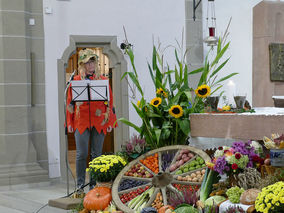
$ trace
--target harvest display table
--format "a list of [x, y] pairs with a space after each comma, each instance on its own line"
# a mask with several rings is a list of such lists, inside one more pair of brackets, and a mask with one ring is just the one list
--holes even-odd
[[253, 140], [262, 140], [264, 136], [269, 136], [273, 133], [283, 133], [284, 117], [284, 108], [266, 107], [262, 108], [254, 108], [256, 112], [254, 113], [210, 113], [192, 114], [190, 115], [191, 127], [191, 136], [194, 137], [222, 138], [230, 138], [246, 140], [250, 139]]

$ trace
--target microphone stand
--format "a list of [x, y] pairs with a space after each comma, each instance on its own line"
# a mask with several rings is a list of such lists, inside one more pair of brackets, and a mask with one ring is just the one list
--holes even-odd
[[66, 149], [65, 154], [66, 172], [67, 191], [67, 197], [69, 194], [69, 177], [68, 172], [70, 172], [74, 180], [75, 186], [75, 192], [76, 190], [76, 181], [74, 176], [70, 168], [68, 156], [68, 133], [67, 118], [67, 114], [66, 110], [67, 106], [67, 93], [70, 86], [72, 80], [73, 80], [76, 70], [74, 70], [67, 83], [66, 84], [66, 85], [64, 93], [64, 108], [65, 116], [65, 139], [66, 145], [65, 143]]

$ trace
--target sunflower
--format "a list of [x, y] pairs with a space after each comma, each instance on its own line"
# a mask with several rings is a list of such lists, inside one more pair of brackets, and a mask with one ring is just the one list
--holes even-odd
[[152, 105], [156, 107], [157, 107], [161, 104], [162, 100], [161, 98], [157, 97], [153, 99], [152, 99], [150, 103]]
[[183, 114], [183, 110], [181, 106], [179, 105], [175, 105], [171, 107], [169, 111], [169, 114], [174, 117], [177, 118], [181, 117]]
[[210, 95], [211, 90], [209, 86], [207, 85], [202, 85], [198, 87], [195, 91], [196, 95], [202, 98], [204, 98]]
[[159, 88], [158, 90], [157, 88], [156, 94], [164, 96], [166, 99], [168, 97], [168, 93], [166, 92], [161, 88]]

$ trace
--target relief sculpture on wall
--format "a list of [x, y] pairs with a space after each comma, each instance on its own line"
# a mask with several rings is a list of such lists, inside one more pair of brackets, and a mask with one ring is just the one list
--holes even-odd
[[273, 81], [284, 81], [284, 44], [282, 43], [273, 43], [269, 44], [270, 65], [270, 80]]

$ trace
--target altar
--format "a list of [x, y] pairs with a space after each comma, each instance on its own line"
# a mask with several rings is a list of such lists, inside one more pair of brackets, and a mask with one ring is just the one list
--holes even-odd
[[269, 137], [272, 133], [276, 133], [283, 134], [284, 118], [284, 108], [268, 107], [261, 107], [259, 108], [254, 108], [256, 113], [196, 113], [190, 115], [191, 131], [191, 137], [221, 138], [229, 139], [252, 140], [262, 140], [265, 135]]

